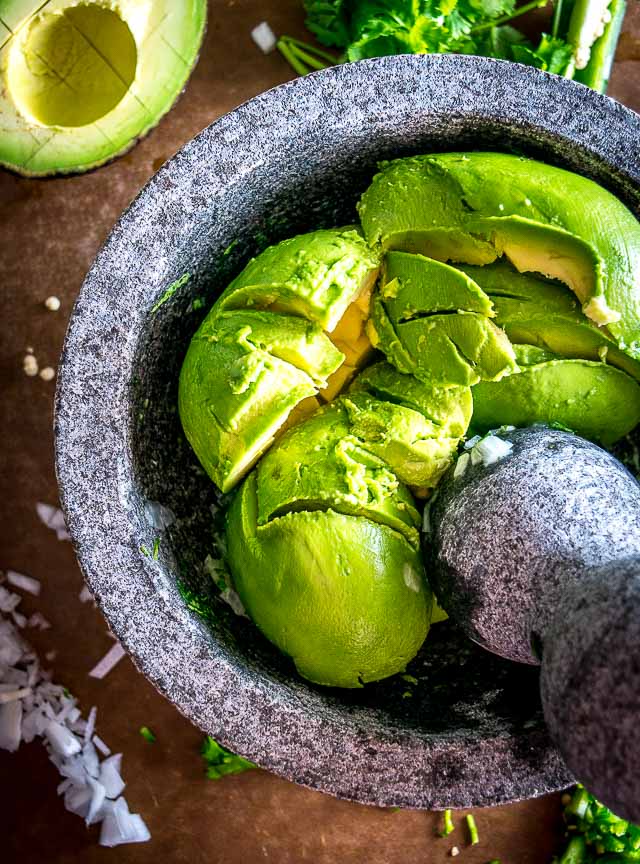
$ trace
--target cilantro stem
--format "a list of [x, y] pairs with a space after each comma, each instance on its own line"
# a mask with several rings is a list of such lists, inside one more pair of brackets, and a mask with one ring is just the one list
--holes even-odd
[[290, 45], [302, 49], [307, 53], [312, 54], [321, 59], [328, 61], [329, 64], [333, 65], [337, 65], [338, 59], [333, 55], [321, 49], [310, 43], [299, 40], [293, 37], [285, 36], [281, 37], [281, 39]]
[[142, 726], [139, 730], [140, 735], [149, 743], [156, 743], [156, 737], [150, 728], [146, 726]]
[[521, 6], [512, 13], [508, 14], [472, 28], [469, 32], [472, 35], [489, 30], [495, 27], [500, 26], [532, 10], [543, 7], [547, 5], [547, 0], [529, 0], [531, 1]]
[[293, 49], [289, 44], [281, 38], [277, 42], [277, 47], [284, 58], [299, 76], [306, 76], [311, 70], [299, 60]]
[[586, 845], [583, 837], [573, 837], [567, 847], [558, 864], [586, 864]]
[[626, 0], [612, 0], [609, 7], [611, 18], [605, 27], [603, 34], [596, 40], [591, 49], [589, 62], [584, 69], [576, 71], [574, 76], [575, 80], [602, 93], [606, 91], [622, 25], [626, 10]]
[[471, 845], [479, 844], [479, 836], [477, 827], [474, 816], [471, 814], [466, 814], [466, 821], [469, 832]]
[[312, 68], [316, 70], [319, 70], [328, 68], [328, 64], [319, 59], [313, 55], [294, 45], [290, 45], [291, 49], [299, 59], [307, 64]]
[[447, 836], [453, 832], [455, 827], [452, 818], [452, 809], [445, 809], [443, 816], [444, 822], [442, 831], [440, 833], [441, 837]]

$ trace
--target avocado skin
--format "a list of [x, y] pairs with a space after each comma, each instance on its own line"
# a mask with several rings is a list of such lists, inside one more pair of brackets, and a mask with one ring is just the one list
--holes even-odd
[[294, 661], [298, 672], [309, 681], [326, 686], [353, 688], [401, 672], [421, 647], [428, 630], [432, 596], [424, 581], [421, 554], [393, 529], [369, 520], [332, 511], [292, 512], [259, 527], [257, 523], [256, 475], [251, 473], [236, 494], [227, 515], [228, 560], [236, 589], [250, 616], [265, 636]]
[[636, 381], [621, 371], [605, 364], [584, 360], [562, 360], [544, 362], [526, 367], [521, 372], [497, 383], [481, 383], [473, 389], [474, 410], [472, 424], [474, 431], [482, 432], [505, 425], [521, 427], [536, 423], [557, 424], [587, 438], [607, 446], [627, 434], [640, 420], [640, 387]]
[[594, 182], [575, 173], [521, 157], [498, 153], [470, 152], [417, 156], [385, 163], [360, 201], [358, 208], [365, 235], [370, 242], [388, 248], [422, 252], [436, 258], [482, 265], [493, 262], [500, 251], [493, 242], [495, 233], [503, 229], [522, 235], [529, 225], [541, 243], [544, 236], [566, 256], [576, 256], [590, 286], [590, 295], [604, 298], [607, 307], [622, 317], [608, 325], [621, 350], [640, 359], [640, 226], [631, 212], [613, 195]]
[[495, 310], [495, 323], [503, 329], [512, 342], [535, 345], [567, 358], [597, 360], [604, 356], [604, 360], [640, 380], [640, 363], [619, 349], [615, 341], [608, 333], [606, 328], [599, 327], [584, 315], [576, 298], [570, 290], [560, 283], [531, 274], [520, 273], [504, 260], [486, 266], [458, 265], [491, 297]]
[[287, 239], [267, 248], [251, 260], [220, 296], [216, 306], [220, 311], [241, 308], [274, 308], [279, 311], [304, 317], [330, 332], [335, 326], [368, 278], [377, 271], [379, 260], [377, 253], [369, 247], [359, 231], [354, 228], [323, 229]]

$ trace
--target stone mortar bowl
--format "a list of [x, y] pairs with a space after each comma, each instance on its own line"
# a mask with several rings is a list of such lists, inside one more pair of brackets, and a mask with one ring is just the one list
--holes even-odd
[[[206, 128], [159, 171], [120, 219], [88, 274], [71, 317], [59, 375], [55, 424], [58, 480], [68, 524], [86, 580], [111, 627], [143, 674], [189, 719], [230, 748], [283, 777], [343, 797], [380, 805], [436, 809], [500, 804], [565, 788], [573, 779], [548, 739], [539, 704], [537, 670], [494, 657], [471, 643], [449, 622], [436, 625], [408, 672], [419, 681], [417, 686], [398, 677], [355, 691], [327, 690], [307, 684], [247, 620], [236, 616], [218, 596], [202, 564], [212, 549], [212, 511], [219, 514], [219, 498], [183, 437], [176, 409], [178, 372], [190, 338], [219, 292], [257, 250], [298, 232], [354, 221], [356, 202], [382, 159], [421, 152], [481, 148], [520, 152], [590, 175], [622, 198], [637, 214], [640, 204], [640, 117], [578, 84], [518, 65], [466, 56], [393, 56], [334, 68], [283, 85], [253, 99]], [[178, 583], [209, 593], [215, 614], [207, 621], [188, 608], [178, 588]], [[153, 526], [148, 501], [160, 502], [174, 512], [177, 520], [164, 531]], [[187, 272], [191, 278], [153, 312], [168, 286]], [[158, 558], [143, 555], [160, 537]]]

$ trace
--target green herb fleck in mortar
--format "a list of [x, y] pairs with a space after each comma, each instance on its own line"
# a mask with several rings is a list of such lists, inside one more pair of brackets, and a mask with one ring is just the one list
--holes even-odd
[[206, 774], [209, 779], [220, 779], [225, 776], [233, 774], [238, 774], [257, 767], [250, 761], [242, 757], [231, 752], [216, 742], [211, 736], [207, 736], [204, 740], [201, 749], [201, 754], [206, 763]]
[[139, 733], [148, 743], [155, 743], [157, 739], [155, 735], [152, 731], [148, 726], [143, 726], [139, 728]]
[[190, 273], [185, 273], [178, 279], [172, 283], [165, 291], [162, 296], [151, 309], [151, 314], [156, 313], [161, 306], [165, 303], [182, 287], [187, 283], [190, 278]]
[[152, 556], [153, 560], [158, 560], [159, 555], [160, 543], [160, 538], [155, 538], [154, 541], [153, 545]]
[[151, 557], [151, 554], [149, 550], [146, 546], [147, 545], [142, 544], [139, 548], [140, 553], [146, 557]]

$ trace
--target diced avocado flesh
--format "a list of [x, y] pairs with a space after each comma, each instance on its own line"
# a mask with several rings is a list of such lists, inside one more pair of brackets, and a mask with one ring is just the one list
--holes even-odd
[[185, 433], [204, 468], [222, 491], [228, 491], [251, 467], [272, 441], [292, 410], [304, 399], [316, 394], [317, 388], [307, 373], [247, 341], [247, 327], [241, 323], [234, 329], [230, 318], [225, 321], [226, 331], [220, 331], [217, 339], [196, 334], [190, 345], [180, 373], [179, 386], [179, 411]]
[[347, 228], [320, 230], [288, 239], [266, 249], [250, 262], [222, 294], [218, 302], [218, 309], [256, 308], [267, 309], [302, 316], [318, 324], [329, 333], [333, 330], [349, 306], [375, 277], [378, 269], [378, 258], [357, 230]]
[[332, 401], [366, 364], [372, 355], [373, 349], [366, 331], [366, 323], [369, 317], [374, 278], [369, 278], [356, 298], [352, 301], [331, 333], [331, 341], [345, 358], [341, 366], [336, 370], [320, 393], [321, 398], [327, 402]]
[[483, 288], [492, 299], [496, 312], [495, 323], [502, 328], [513, 343], [531, 344], [567, 358], [606, 361], [640, 380], [640, 363], [619, 349], [615, 341], [605, 328], [596, 325], [584, 315], [573, 293], [562, 284], [529, 274], [520, 274], [505, 261], [482, 267], [462, 265], [462, 269]]
[[503, 425], [526, 426], [536, 423], [558, 424], [583, 436], [607, 446], [627, 434], [640, 420], [640, 385], [626, 373], [605, 364], [584, 360], [552, 360], [523, 368], [521, 372], [496, 383], [484, 382], [473, 388], [474, 411], [472, 424], [474, 431], [483, 432]]
[[251, 474], [236, 495], [227, 516], [228, 560], [236, 590], [252, 619], [267, 638], [293, 660], [300, 675], [317, 684], [353, 688], [401, 672], [421, 647], [428, 631], [432, 596], [425, 582], [420, 552], [395, 530], [368, 519], [327, 510], [292, 512], [259, 526], [256, 474]]
[[389, 316], [394, 325], [422, 315], [465, 310], [491, 317], [494, 313], [490, 298], [470, 277], [456, 268], [421, 255], [390, 251], [385, 258], [382, 283], [380, 293]]
[[0, 108], [2, 131], [0, 135], [0, 164], [29, 176], [82, 171], [95, 167], [116, 156], [149, 131], [170, 108], [184, 86], [195, 64], [204, 32], [207, 7], [205, 0], [187, 0], [179, 5], [172, 0], [149, 0], [142, 13], [138, 0], [121, 0], [117, 3], [75, 3], [65, 0], [5, 0], [0, 11]]
[[391, 363], [404, 373], [409, 373], [426, 382], [442, 386], [471, 386], [482, 380], [498, 380], [514, 371], [516, 367], [512, 346], [506, 336], [485, 316], [470, 312], [461, 312], [454, 314], [437, 314], [404, 322], [393, 328], [380, 297], [374, 297], [369, 332], [373, 344], [384, 352]]
[[405, 536], [409, 542], [417, 547], [419, 518], [410, 494], [399, 482], [384, 460], [374, 455], [364, 442], [353, 435], [348, 413], [341, 403], [337, 402], [320, 410], [284, 435], [263, 458], [257, 469], [258, 524], [262, 525], [287, 512], [330, 508], [347, 514], [364, 516], [387, 525]]
[[503, 153], [441, 153], [386, 162], [360, 201], [359, 212], [366, 239], [382, 248], [418, 252], [440, 260], [485, 265], [504, 252], [519, 269], [532, 270], [566, 281], [578, 295], [586, 315], [599, 325], [607, 325], [621, 350], [640, 360], [640, 224], [619, 199], [591, 180], [574, 173], [525, 158]]
[[247, 343], [295, 366], [309, 375], [319, 387], [326, 385], [326, 379], [341, 366], [345, 358], [319, 326], [301, 318], [271, 312], [239, 310], [218, 315], [215, 311], [206, 318], [195, 338], [216, 341], [226, 339], [229, 332], [242, 333], [241, 338]]

